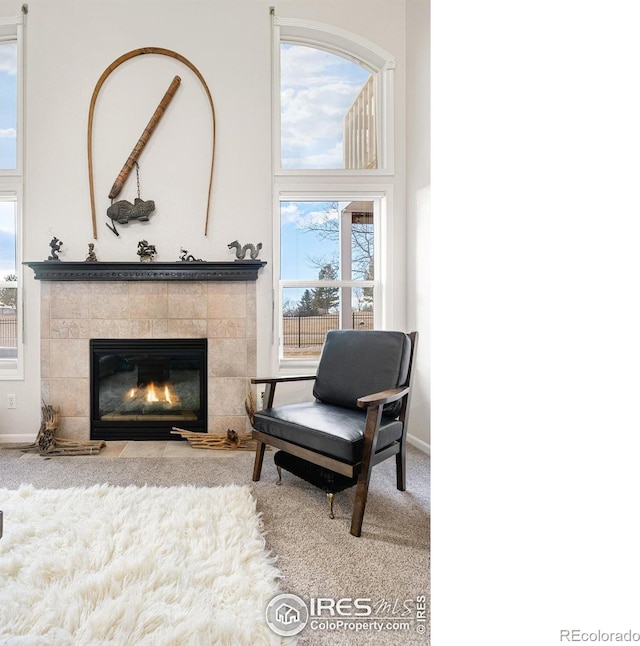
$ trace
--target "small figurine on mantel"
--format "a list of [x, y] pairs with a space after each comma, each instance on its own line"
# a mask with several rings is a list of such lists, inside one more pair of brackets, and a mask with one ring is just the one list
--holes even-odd
[[256, 246], [250, 243], [241, 246], [240, 243], [236, 240], [228, 244], [229, 249], [235, 248], [236, 258], [238, 260], [244, 260], [248, 250], [251, 260], [256, 260], [262, 247], [262, 243], [258, 243]]
[[85, 260], [87, 262], [97, 262], [97, 257], [95, 253], [94, 248], [95, 247], [94, 243], [88, 243], [88, 252], [87, 256]]
[[145, 240], [138, 241], [138, 248], [137, 253], [140, 257], [141, 262], [151, 262], [154, 258], [157, 253], [155, 246], [150, 244]]
[[196, 258], [191, 254], [189, 254], [187, 250], [181, 247], [180, 250], [180, 261], [187, 262], [185, 261], [192, 262], [202, 262], [202, 259], [198, 258]]
[[50, 242], [51, 254], [47, 259], [49, 261], [59, 261], [58, 252], [60, 252], [63, 244], [64, 243], [54, 236]]

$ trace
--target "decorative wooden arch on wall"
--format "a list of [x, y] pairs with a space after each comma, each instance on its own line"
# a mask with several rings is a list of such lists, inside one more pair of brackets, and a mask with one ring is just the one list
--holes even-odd
[[199, 79], [204, 89], [210, 104], [212, 116], [212, 133], [213, 137], [210, 175], [205, 222], [205, 236], [207, 235], [213, 178], [216, 137], [215, 126], [215, 110], [211, 94], [204, 78], [197, 68], [187, 59], [179, 53], [168, 49], [156, 47], [143, 47], [124, 54], [118, 58], [103, 72], [96, 85], [91, 98], [89, 113], [87, 141], [89, 184], [93, 232], [94, 239], [98, 239], [97, 230], [93, 170], [92, 131], [95, 105], [100, 91], [104, 83], [110, 74], [124, 62], [138, 56], [148, 54], [155, 54], [167, 56], [176, 59], [188, 67]]

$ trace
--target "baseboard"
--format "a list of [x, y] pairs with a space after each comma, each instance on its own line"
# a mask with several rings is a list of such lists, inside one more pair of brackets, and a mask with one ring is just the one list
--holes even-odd
[[32, 433], [26, 434], [0, 434], [0, 443], [33, 443], [36, 438], [36, 434]]
[[430, 455], [430, 445], [422, 440], [408, 433], [407, 438], [408, 443], [429, 455]]

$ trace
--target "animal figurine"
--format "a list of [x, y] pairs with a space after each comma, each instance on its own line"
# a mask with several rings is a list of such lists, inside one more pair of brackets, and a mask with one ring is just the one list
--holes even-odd
[[229, 249], [235, 248], [236, 257], [239, 261], [245, 259], [247, 251], [249, 251], [251, 260], [257, 259], [261, 248], [262, 248], [262, 243], [258, 243], [257, 245], [250, 244], [246, 244], [241, 247], [239, 242], [237, 240], [228, 244]]
[[183, 248], [180, 249], [181, 254], [180, 257], [180, 261], [197, 261], [201, 263], [202, 259], [198, 259], [193, 256], [192, 254], [188, 254], [188, 251]]
[[150, 245], [146, 240], [142, 240], [138, 242], [137, 256], [139, 254], [141, 262], [151, 262], [156, 254], [156, 250], [155, 245]]
[[61, 251], [61, 247], [63, 246], [63, 242], [56, 237], [52, 237], [54, 238], [50, 241], [51, 255], [46, 260], [53, 261], [58, 261], [60, 260], [57, 254]]
[[88, 262], [97, 262], [97, 257], [94, 251], [94, 247], [95, 247], [94, 243], [88, 243], [88, 253], [85, 261]]

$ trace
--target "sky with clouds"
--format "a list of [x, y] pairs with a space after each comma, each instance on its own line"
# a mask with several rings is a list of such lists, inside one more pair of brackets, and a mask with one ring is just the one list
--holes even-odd
[[15, 168], [16, 152], [16, 49], [15, 43], [0, 43], [0, 169]]
[[[15, 168], [16, 162], [16, 50], [15, 43], [0, 43], [0, 168], [5, 169]], [[0, 280], [7, 275], [15, 272], [15, 203], [11, 201], [3, 201], [0, 195]]]
[[289, 169], [335, 169], [344, 167], [342, 154], [343, 122], [344, 117], [370, 75], [365, 69], [343, 58], [319, 49], [304, 46], [287, 44], [281, 46], [281, 129], [282, 167]]

